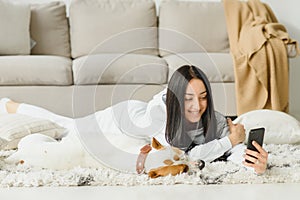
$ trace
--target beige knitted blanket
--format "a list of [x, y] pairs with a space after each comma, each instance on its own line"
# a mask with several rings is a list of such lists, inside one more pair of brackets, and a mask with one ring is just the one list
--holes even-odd
[[235, 68], [236, 93], [237, 101], [237, 114], [240, 115], [248, 111], [259, 109], [270, 109], [288, 112], [289, 102], [289, 67], [287, 51], [287, 45], [295, 44], [299, 56], [299, 51], [296, 41], [290, 38], [284, 26], [278, 22], [274, 14], [268, 5], [262, 3], [258, 0], [241, 1], [235, 0], [224, 0], [224, 6], [231, 51], [234, 60]]

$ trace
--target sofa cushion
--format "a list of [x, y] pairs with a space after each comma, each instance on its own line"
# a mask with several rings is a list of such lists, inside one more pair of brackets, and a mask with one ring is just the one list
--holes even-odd
[[30, 134], [41, 134], [46, 135], [53, 138], [61, 138], [65, 132], [65, 128], [64, 128], [53, 122], [49, 120], [38, 118], [20, 114], [0, 114], [0, 150], [16, 149], [18, 144], [21, 139]]
[[72, 63], [70, 58], [61, 57], [57, 56], [40, 56], [29, 55], [25, 56], [0, 56], [0, 85], [63, 85], [72, 85], [72, 76], [71, 67]]
[[12, 3], [7, 0], [0, 0], [0, 55], [16, 55], [21, 54], [25, 55], [30, 53], [30, 33], [29, 29], [30, 23], [30, 6], [26, 4], [22, 4]]
[[184, 53], [180, 54], [176, 54], [170, 55], [163, 57], [169, 65], [169, 79], [177, 68], [183, 65], [193, 65], [198, 67], [204, 71], [211, 83], [212, 82], [234, 82], [235, 79], [234, 76], [233, 60], [232, 59], [231, 54], [227, 53]]
[[222, 2], [190, 2], [168, 1], [160, 3], [159, 24], [159, 46], [161, 55], [166, 55], [170, 53], [206, 52], [204, 51], [213, 52], [229, 52], [229, 44], [226, 26], [225, 16]]
[[36, 42], [36, 44], [31, 51], [31, 54], [48, 55], [57, 55], [61, 56], [70, 57], [69, 29], [68, 22], [66, 15], [66, 5], [62, 2], [49, 2], [51, 3], [35, 4], [31, 4], [31, 23], [30, 27], [31, 35], [32, 39]]
[[72, 0], [70, 6], [69, 15], [70, 23], [71, 53], [73, 58], [90, 54], [105, 53], [123, 53], [128, 52], [156, 54], [157, 56], [157, 27], [157, 20], [155, 4], [152, 0], [132, 0], [128, 1], [120, 0]]
[[132, 54], [101, 54], [97, 55], [93, 55], [81, 57], [74, 60], [73, 63], [74, 83], [79, 85], [90, 84], [136, 84], [141, 83], [148, 84], [161, 84], [166, 83], [167, 79], [167, 73], [168, 69], [165, 61], [159, 57], [150, 55]]

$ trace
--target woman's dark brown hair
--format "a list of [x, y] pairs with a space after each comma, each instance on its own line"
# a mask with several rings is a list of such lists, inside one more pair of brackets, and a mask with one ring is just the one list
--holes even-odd
[[217, 138], [216, 134], [217, 126], [214, 108], [211, 90], [210, 84], [205, 74], [198, 68], [194, 66], [184, 65], [175, 71], [170, 80], [168, 86], [166, 98], [166, 104], [167, 116], [166, 129], [165, 134], [167, 142], [171, 145], [179, 148], [185, 151], [188, 151], [195, 146], [191, 138], [187, 135], [185, 115], [184, 108], [184, 99], [187, 86], [190, 80], [195, 78], [202, 80], [206, 88], [207, 94], [207, 108], [201, 117], [204, 130], [205, 142], [211, 141]]

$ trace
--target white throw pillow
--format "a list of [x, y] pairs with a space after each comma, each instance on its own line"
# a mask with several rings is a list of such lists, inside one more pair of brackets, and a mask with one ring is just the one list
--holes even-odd
[[233, 121], [235, 123], [240, 123], [244, 125], [246, 130], [246, 138], [245, 143], [247, 143], [247, 140], [250, 129], [261, 127], [265, 128], [264, 144], [291, 144], [300, 143], [300, 122], [292, 116], [287, 114], [283, 112], [265, 109], [262, 110], [256, 110], [245, 113], [240, 116]]
[[37, 133], [43, 134], [55, 138], [60, 138], [65, 132], [64, 128], [49, 120], [42, 119], [40, 118], [36, 118], [20, 114], [0, 114], [0, 149], [13, 149], [17, 148], [18, 142], [24, 137], [30, 134]]
[[18, 54], [26, 55], [30, 54], [30, 5], [28, 4], [14, 3], [7, 0], [0, 0], [0, 55], [20, 55]]

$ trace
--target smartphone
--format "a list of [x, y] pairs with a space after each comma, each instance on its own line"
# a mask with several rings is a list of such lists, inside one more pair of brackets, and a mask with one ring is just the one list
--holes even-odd
[[[261, 147], [263, 144], [264, 135], [265, 131], [265, 128], [261, 127], [262, 128], [251, 129], [249, 133], [248, 139], [247, 148], [248, 149], [255, 151], [259, 152], [258, 151], [258, 150], [253, 146], [252, 141], [256, 141]], [[252, 163], [251, 161], [247, 160], [246, 161], [246, 162], [251, 163]]]

